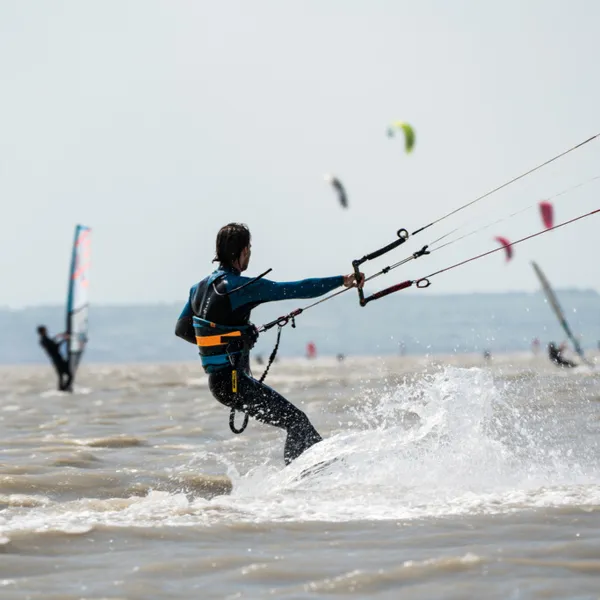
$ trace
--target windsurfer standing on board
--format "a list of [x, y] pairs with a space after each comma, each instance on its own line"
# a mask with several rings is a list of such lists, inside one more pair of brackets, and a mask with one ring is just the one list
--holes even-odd
[[240, 274], [248, 268], [251, 252], [251, 238], [249, 229], [244, 224], [230, 223], [219, 230], [216, 240], [216, 258], [212, 261], [220, 263], [218, 269], [191, 288], [188, 300], [176, 324], [175, 335], [198, 346], [203, 368], [209, 377], [209, 388], [213, 396], [224, 405], [244, 413], [264, 423], [285, 429], [287, 433], [284, 451], [284, 460], [287, 465], [310, 447], [322, 439], [305, 414], [274, 390], [255, 379], [250, 372], [249, 360], [250, 352], [258, 337], [258, 330], [249, 320], [252, 309], [263, 303], [282, 300], [314, 298], [325, 294], [340, 286], [352, 287], [364, 285], [364, 274], [357, 282], [354, 274], [289, 282], [276, 282], [261, 278], [251, 279]]
[[550, 360], [557, 365], [561, 367], [577, 367], [576, 363], [565, 359], [563, 356], [564, 346], [557, 347], [553, 341], [548, 344], [548, 351]]
[[40, 326], [36, 329], [39, 335], [39, 342], [49, 356], [58, 375], [58, 389], [61, 391], [67, 391], [72, 392], [72, 376], [68, 361], [62, 355], [60, 351], [61, 346], [69, 337], [67, 333], [59, 334], [53, 338], [48, 337], [46, 326]]

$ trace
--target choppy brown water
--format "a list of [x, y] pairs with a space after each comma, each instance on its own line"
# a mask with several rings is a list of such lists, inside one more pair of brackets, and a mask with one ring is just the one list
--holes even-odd
[[[282, 460], [283, 432], [251, 421], [246, 433], [236, 437], [228, 430], [228, 410], [211, 398], [199, 364], [82, 366], [75, 394], [58, 393], [49, 366], [0, 368], [0, 599], [116, 598], [325, 598], [347, 596], [362, 598], [600, 598], [600, 372], [585, 368], [569, 372], [557, 370], [542, 357], [499, 356], [490, 364], [471, 356], [422, 358], [283, 360], [274, 365], [267, 381], [304, 409], [326, 439], [285, 469]], [[303, 469], [333, 455], [342, 459], [310, 478], [297, 478]]]

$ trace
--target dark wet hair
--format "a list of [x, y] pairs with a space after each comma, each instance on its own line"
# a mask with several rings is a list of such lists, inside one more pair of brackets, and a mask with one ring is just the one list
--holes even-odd
[[216, 243], [216, 255], [212, 262], [217, 262], [226, 267], [232, 267], [234, 262], [239, 258], [243, 250], [250, 245], [251, 234], [248, 228], [245, 224], [237, 223], [229, 223], [221, 228], [217, 234]]
[[37, 330], [38, 334], [42, 335], [46, 335], [47, 331], [46, 327], [42, 325], [41, 325], [37, 327]]

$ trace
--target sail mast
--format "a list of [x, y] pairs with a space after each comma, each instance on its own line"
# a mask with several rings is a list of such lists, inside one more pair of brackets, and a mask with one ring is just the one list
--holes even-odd
[[581, 347], [579, 342], [568, 325], [562, 309], [555, 294], [548, 281], [541, 269], [533, 260], [531, 263], [538, 278], [539, 279], [546, 297], [558, 320], [563, 329], [573, 344], [575, 350], [580, 357], [588, 364], [590, 364], [587, 360]]
[[88, 340], [88, 306], [89, 284], [90, 250], [90, 240], [91, 228], [81, 225], [76, 225], [69, 274], [69, 281], [66, 312], [66, 331], [69, 335], [68, 342], [68, 359], [72, 375], [74, 376]]

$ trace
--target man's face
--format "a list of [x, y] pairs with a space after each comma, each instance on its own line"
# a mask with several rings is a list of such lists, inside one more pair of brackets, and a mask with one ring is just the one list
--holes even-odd
[[247, 269], [249, 264], [251, 253], [251, 243], [249, 246], [243, 249], [240, 258], [239, 262], [240, 266], [240, 270], [243, 271]]

